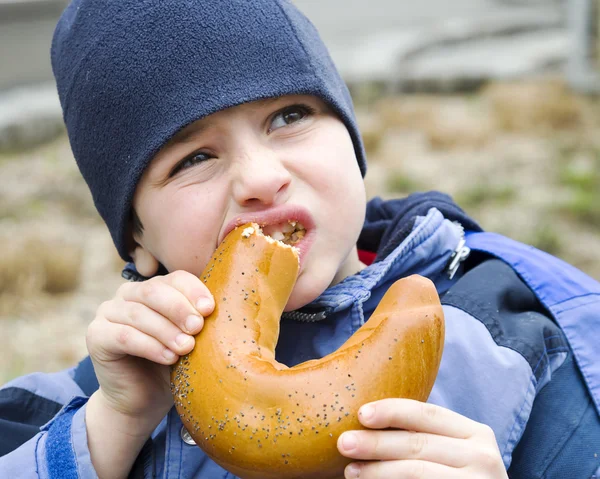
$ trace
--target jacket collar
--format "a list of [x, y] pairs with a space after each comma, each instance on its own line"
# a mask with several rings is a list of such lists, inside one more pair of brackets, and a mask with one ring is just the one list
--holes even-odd
[[481, 227], [472, 219], [447, 195], [436, 191], [422, 193], [415, 193], [404, 198], [385, 201], [377, 197], [368, 202], [365, 223], [357, 244], [360, 250], [376, 253], [375, 262], [383, 260], [402, 243], [414, 228], [416, 218], [426, 216], [430, 208], [436, 208], [446, 219], [460, 223], [467, 231], [482, 231]]

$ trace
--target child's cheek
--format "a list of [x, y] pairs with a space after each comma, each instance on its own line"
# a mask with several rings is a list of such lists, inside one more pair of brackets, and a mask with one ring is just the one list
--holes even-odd
[[182, 191], [173, 196], [169, 209], [163, 212], [165, 220], [161, 232], [166, 267], [170, 270], [183, 269], [195, 274], [200, 274], [208, 262], [212, 253], [216, 247], [217, 240], [222, 227], [222, 220], [225, 216], [225, 209], [226, 201], [214, 189], [205, 188], [201, 193], [190, 188], [187, 193]]
[[318, 188], [335, 188], [344, 189], [355, 182], [357, 176], [361, 179], [360, 172], [353, 147], [348, 135], [338, 135], [332, 137], [324, 138], [321, 144], [322, 146], [314, 151], [310, 159], [310, 168], [313, 173], [313, 184]]

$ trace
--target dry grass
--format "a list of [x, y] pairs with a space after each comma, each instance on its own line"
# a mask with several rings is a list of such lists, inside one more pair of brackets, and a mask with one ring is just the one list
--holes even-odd
[[445, 117], [436, 117], [436, 121], [432, 122], [425, 131], [428, 141], [432, 149], [437, 150], [444, 150], [470, 148], [479, 149], [485, 147], [494, 136], [495, 132], [493, 123], [480, 118], [474, 115], [465, 117], [464, 121], [456, 121], [456, 117], [449, 115]]
[[405, 95], [393, 98], [383, 98], [371, 108], [375, 113], [371, 123], [380, 122], [386, 130], [376, 151], [369, 157], [371, 170], [367, 178], [368, 191], [385, 197], [432, 189], [449, 192], [484, 228], [502, 233], [558, 255], [595, 277], [600, 278], [600, 257], [595, 253], [600, 247], [600, 101], [596, 98], [571, 93], [561, 80], [549, 79], [488, 85], [476, 94], [465, 96], [439, 95]]
[[432, 95], [401, 95], [393, 98], [386, 97], [379, 101], [374, 107], [383, 125], [387, 128], [395, 129], [402, 128], [423, 130], [434, 121], [437, 109], [439, 108], [439, 99]]
[[15, 313], [23, 302], [34, 300], [45, 294], [54, 295], [74, 291], [80, 283], [82, 254], [81, 245], [46, 240], [39, 237], [33, 236], [25, 240], [17, 239], [0, 238], [0, 249], [3, 253], [0, 257], [0, 315]]
[[502, 130], [513, 132], [551, 132], [557, 130], [571, 130], [582, 127], [585, 122], [585, 100], [569, 90], [563, 81], [557, 80], [550, 80], [542, 82], [527, 82], [492, 84], [484, 90], [482, 96], [489, 101], [498, 126]]
[[386, 133], [386, 128], [378, 115], [371, 113], [361, 112], [357, 112], [357, 120], [360, 125], [360, 129], [365, 149], [368, 155], [376, 153], [378, 151], [381, 144]]
[[435, 150], [442, 150], [468, 148], [482, 148], [492, 139], [495, 132], [495, 125], [489, 114], [486, 106], [476, 101], [469, 102], [463, 97], [425, 95], [411, 96], [407, 95], [391, 99], [385, 99], [378, 103], [376, 107], [382, 123], [388, 129], [406, 129], [422, 131], [430, 147]]
[[559, 132], [580, 132], [598, 127], [600, 121], [597, 112], [600, 107], [598, 100], [582, 97], [570, 91], [562, 80], [550, 78], [542, 81], [497, 83], [487, 86], [475, 96], [403, 95], [392, 98], [384, 98], [375, 104], [375, 110], [382, 126], [387, 129], [396, 130], [400, 129], [417, 130], [424, 134], [431, 148], [435, 150], [464, 149], [481, 149], [494, 140], [500, 132], [541, 135]]
[[593, 59], [594, 57], [596, 67], [600, 73], [600, 0], [596, 0], [595, 5], [595, 20], [594, 24], [595, 30], [595, 39], [594, 52]]

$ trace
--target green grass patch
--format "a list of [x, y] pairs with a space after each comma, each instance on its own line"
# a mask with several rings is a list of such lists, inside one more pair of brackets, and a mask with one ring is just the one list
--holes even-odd
[[386, 180], [386, 186], [389, 191], [395, 193], [410, 194], [418, 191], [422, 191], [425, 189], [421, 183], [402, 172], [398, 171], [391, 171]]
[[559, 209], [563, 214], [580, 222], [588, 224], [600, 229], [600, 149], [581, 153], [578, 161], [575, 160], [575, 154], [572, 160], [564, 163], [559, 171], [559, 183], [568, 189], [570, 199], [565, 202]]
[[542, 223], [535, 227], [531, 234], [531, 236], [526, 242], [539, 249], [553, 255], [559, 256], [563, 251], [563, 247], [560, 233], [551, 225], [547, 223]]
[[566, 165], [560, 172], [560, 183], [578, 192], [592, 192], [597, 191], [600, 187], [600, 161], [597, 161], [598, 165], [590, 165], [590, 167], [580, 168], [576, 167], [571, 164]]
[[9, 359], [9, 364], [3, 366], [0, 370], [0, 386], [14, 379], [30, 372], [27, 368], [27, 364], [24, 358], [20, 356], [16, 356]]
[[580, 191], [576, 191], [571, 200], [564, 204], [561, 209], [564, 213], [578, 221], [585, 223], [598, 229], [600, 229], [600, 192]]
[[455, 196], [458, 204], [466, 208], [476, 207], [493, 204], [505, 205], [516, 198], [517, 194], [516, 188], [512, 185], [508, 184], [501, 185], [485, 184], [480, 183], [458, 192]]

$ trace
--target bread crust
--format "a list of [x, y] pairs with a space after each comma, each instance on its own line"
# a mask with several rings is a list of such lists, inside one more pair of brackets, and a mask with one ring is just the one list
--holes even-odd
[[194, 351], [179, 360], [172, 370], [171, 385], [176, 407], [187, 430], [207, 455], [222, 467], [244, 479], [306, 478], [321, 479], [340, 478], [350, 460], [340, 455], [337, 449], [337, 439], [344, 430], [363, 429], [357, 418], [358, 408], [367, 402], [392, 397], [410, 398], [425, 401], [428, 397], [437, 374], [443, 350], [444, 330], [443, 312], [436, 290], [431, 281], [417, 275], [399, 280], [390, 287], [370, 319], [335, 352], [318, 360], [309, 361], [290, 368], [274, 360], [274, 353], [279, 334], [279, 321], [297, 278], [298, 258], [296, 250], [262, 235], [257, 225], [249, 224], [234, 229], [219, 246], [201, 278], [214, 296], [216, 305], [213, 313], [205, 319], [204, 329], [197, 335]]

